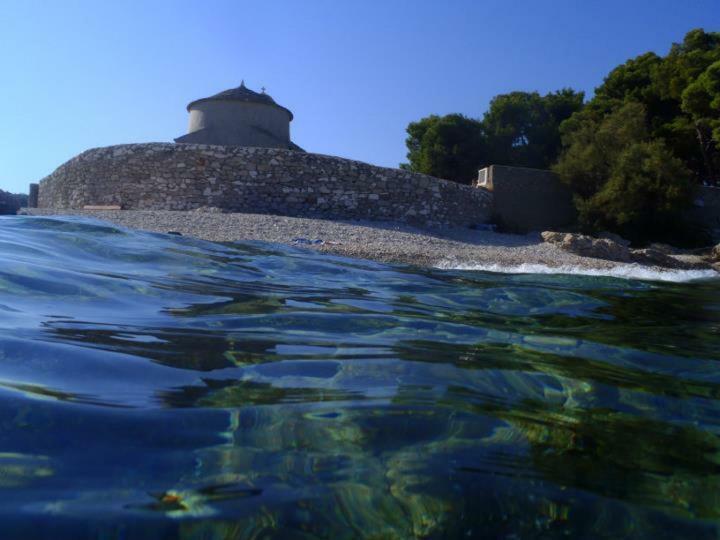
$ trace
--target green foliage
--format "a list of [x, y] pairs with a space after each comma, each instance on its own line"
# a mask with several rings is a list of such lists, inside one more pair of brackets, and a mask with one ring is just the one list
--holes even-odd
[[640, 240], [671, 233], [669, 225], [681, 226], [680, 215], [684, 205], [689, 205], [691, 184], [702, 182], [720, 185], [720, 33], [694, 29], [687, 33], [682, 43], [673, 44], [666, 57], [649, 52], [629, 60], [612, 70], [596, 90], [592, 99], [583, 105], [583, 93], [565, 89], [542, 96], [536, 92], [512, 92], [494, 97], [481, 121], [455, 114], [442, 117], [431, 116], [408, 125], [408, 169], [463, 182], [470, 181], [477, 169], [492, 164], [554, 169], [575, 193], [582, 224], [589, 230], [610, 229]]
[[672, 48], [659, 67], [655, 77], [658, 88], [662, 95], [677, 102], [681, 99], [682, 92], [712, 64], [720, 59], [720, 33], [716, 32], [707, 33], [700, 29], [695, 29], [687, 33], [682, 44], [673, 44]]
[[582, 107], [584, 94], [570, 89], [564, 89], [541, 97], [537, 92], [513, 92], [496, 96], [491, 102], [489, 109], [482, 118], [490, 152], [488, 158], [494, 164], [521, 166], [539, 168], [547, 168], [557, 159], [561, 146], [559, 126], [561, 122], [568, 118]]
[[611, 176], [614, 163], [625, 148], [634, 142], [646, 139], [647, 131], [645, 124], [645, 108], [637, 103], [629, 102], [604, 118], [589, 109], [574, 116], [571, 122], [564, 123], [562, 127], [563, 142], [568, 147], [561, 159], [553, 168], [581, 199], [590, 198], [601, 189]]
[[661, 58], [654, 53], [646, 53], [628, 61], [612, 70], [595, 91], [595, 95], [588, 105], [592, 108], [599, 109], [609, 112], [618, 108], [624, 103], [635, 102], [643, 104], [654, 129], [658, 129], [664, 124], [672, 120], [677, 114], [677, 105], [670, 100], [664, 98], [656, 82], [656, 75], [663, 62]]
[[403, 168], [422, 173], [463, 183], [470, 183], [476, 175], [484, 156], [485, 148], [484, 136], [480, 122], [458, 114], [442, 116], [433, 115], [408, 125], [406, 144], [409, 150], [407, 155], [409, 162]]
[[693, 181], [720, 182], [720, 154], [718, 142], [720, 133], [720, 33], [708, 33], [699, 29], [688, 32], [682, 44], [674, 44], [666, 57], [646, 53], [628, 61], [614, 69], [596, 90], [595, 95], [582, 110], [576, 113], [560, 127], [564, 150], [554, 169], [575, 192], [581, 225], [590, 232], [609, 229], [638, 241], [670, 238], [683, 228], [682, 212], [690, 203]]
[[675, 158], [667, 147], [659, 141], [646, 142], [636, 142], [621, 151], [615, 160], [611, 169], [609, 179], [598, 192], [588, 199], [580, 199], [578, 205], [580, 222], [593, 230], [613, 230], [634, 241], [662, 239], [673, 233], [676, 225], [680, 221], [681, 213], [689, 204], [691, 195], [690, 173], [679, 159]]
[[711, 131], [712, 140], [716, 146], [720, 143], [720, 59], [709, 66], [693, 83], [689, 84], [682, 94], [682, 109], [691, 116], [696, 126], [700, 129]]
[[690, 204], [691, 190], [691, 173], [661, 140], [652, 140], [646, 122], [646, 109], [639, 103], [630, 101], [603, 118], [589, 110], [563, 126], [563, 136], [568, 148], [554, 169], [575, 193], [580, 225], [589, 232], [611, 230], [635, 241], [666, 238], [681, 221], [681, 212]]
[[464, 183], [470, 182], [476, 175], [478, 169], [490, 164], [502, 164], [541, 168], [547, 168], [557, 159], [561, 146], [559, 127], [560, 123], [582, 107], [583, 93], [565, 89], [541, 97], [537, 92], [514, 92], [494, 97], [482, 121], [471, 119], [459, 114], [440, 116], [433, 115], [412, 123], [407, 128], [408, 163], [400, 166], [407, 169]]
[[595, 95], [581, 113], [576, 113], [568, 123], [575, 124], [589, 121], [597, 123], [598, 119], [608, 115], [630, 102], [642, 104], [646, 112], [646, 121], [649, 137], [658, 140], [662, 139], [671, 150], [691, 170], [695, 181], [720, 182], [720, 155], [716, 138], [711, 134], [715, 126], [711, 120], [720, 114], [718, 107], [713, 111], [709, 109], [712, 99], [713, 77], [717, 69], [710, 67], [720, 60], [720, 33], [709, 33], [697, 28], [689, 32], [681, 44], [674, 44], [667, 56], [661, 57], [653, 53], [646, 53], [628, 61], [612, 70], [596, 90]]

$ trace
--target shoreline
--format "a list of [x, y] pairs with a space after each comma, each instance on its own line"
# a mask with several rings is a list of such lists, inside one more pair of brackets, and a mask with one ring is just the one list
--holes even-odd
[[42, 216], [82, 216], [95, 218], [133, 229], [164, 233], [172, 232], [209, 241], [222, 242], [263, 241], [310, 249], [328, 254], [373, 260], [381, 262], [447, 269], [472, 269], [516, 273], [570, 273], [627, 277], [655, 275], [660, 277], [638, 279], [662, 279], [663, 275], [687, 275], [688, 279], [720, 276], [708, 266], [707, 270], [679, 270], [635, 263], [625, 263], [577, 255], [542, 240], [539, 233], [520, 235], [462, 228], [422, 229], [399, 223], [360, 221], [343, 221], [264, 214], [202, 212], [198, 211], [38, 209], [22, 209], [23, 215]]

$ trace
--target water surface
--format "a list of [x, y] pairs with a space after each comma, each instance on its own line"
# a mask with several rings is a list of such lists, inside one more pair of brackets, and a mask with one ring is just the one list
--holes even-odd
[[219, 245], [181, 237], [130, 231], [86, 219], [13, 217], [0, 219], [0, 532], [2, 538], [438, 538], [716, 538], [720, 531], [720, 282], [664, 283], [595, 277], [424, 270], [335, 257], [262, 243]]

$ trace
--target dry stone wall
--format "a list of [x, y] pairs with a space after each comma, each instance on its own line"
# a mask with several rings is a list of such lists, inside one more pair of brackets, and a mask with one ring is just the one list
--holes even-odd
[[231, 212], [270, 213], [297, 216], [397, 221], [426, 226], [467, 225], [486, 222], [491, 214], [492, 196], [488, 191], [398, 169], [383, 168], [347, 159], [281, 149], [215, 146], [190, 144], [149, 143], [114, 146], [89, 150], [70, 160], [40, 182], [38, 200], [39, 208], [82, 208], [88, 205], [116, 205], [124, 209], [192, 210], [202, 207], [214, 207]]

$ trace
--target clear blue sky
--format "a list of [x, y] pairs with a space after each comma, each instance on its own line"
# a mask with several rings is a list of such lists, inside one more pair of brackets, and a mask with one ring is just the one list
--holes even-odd
[[690, 29], [720, 30], [720, 0], [435, 0], [332, 0], [72, 1], [1, 0], [0, 5], [0, 100], [2, 107], [0, 138], [0, 189], [26, 193], [28, 183], [39, 179], [76, 154], [91, 147], [133, 142], [168, 141], [186, 132], [188, 102], [240, 84], [242, 78], [250, 88], [267, 87], [269, 94], [296, 114], [290, 130], [294, 141], [309, 151], [347, 157], [392, 167], [405, 159], [405, 128], [409, 122], [430, 114], [458, 112], [479, 118], [494, 95], [513, 90], [549, 91], [568, 86], [591, 93], [610, 69], [630, 57], [652, 50], [663, 54]]

